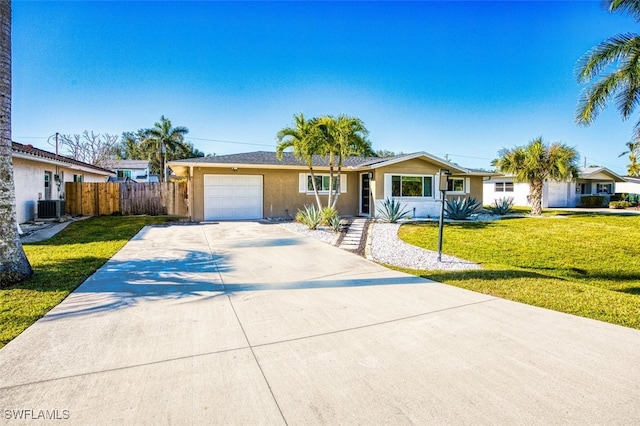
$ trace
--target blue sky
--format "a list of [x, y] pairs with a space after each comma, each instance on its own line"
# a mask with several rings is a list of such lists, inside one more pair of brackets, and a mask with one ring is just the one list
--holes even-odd
[[57, 132], [67, 134], [89, 131], [116, 134], [152, 126], [163, 115], [191, 130], [187, 139], [202, 151], [219, 155], [275, 148], [276, 131], [292, 123], [292, 115], [302, 112], [307, 116], [347, 114], [361, 118], [369, 130], [373, 148], [407, 152], [424, 151], [451, 159], [462, 166], [488, 168], [500, 149], [522, 145], [541, 135], [547, 142], [560, 141], [577, 148], [584, 162], [606, 166], [625, 175], [627, 159], [618, 157], [630, 138], [637, 116], [624, 123], [611, 104], [590, 127], [576, 126], [573, 116], [581, 89], [573, 74], [578, 58], [605, 38], [621, 32], [639, 32], [640, 25], [627, 15], [606, 13], [599, 1], [512, 2], [241, 2], [95, 1], [41, 2], [13, 0], [13, 140], [52, 150], [46, 139]]

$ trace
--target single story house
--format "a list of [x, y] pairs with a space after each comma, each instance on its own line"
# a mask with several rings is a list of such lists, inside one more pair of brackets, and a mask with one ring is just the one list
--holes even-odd
[[[81, 162], [68, 157], [39, 149], [29, 145], [25, 145], [12, 141], [12, 156], [15, 190], [17, 218], [19, 224], [34, 220], [37, 214], [38, 200], [64, 200], [65, 182], [105, 182], [111, 176], [116, 176], [112, 171]], [[59, 209], [62, 204], [55, 206]], [[57, 213], [64, 214], [63, 210]]]
[[[197, 221], [244, 219], [255, 219], [293, 216], [306, 205], [316, 204], [308, 166], [287, 151], [279, 161], [275, 152], [260, 151], [247, 153], [169, 161], [169, 165], [176, 175], [188, 179], [188, 207], [192, 220]], [[413, 217], [436, 217], [440, 215], [441, 195], [439, 189], [442, 169], [450, 172], [448, 197], [467, 197], [482, 198], [483, 178], [492, 173], [469, 170], [424, 152], [386, 158], [344, 157], [340, 181], [340, 192], [336, 208], [342, 216], [376, 216], [376, 208], [387, 199], [399, 200]], [[315, 177], [322, 200], [326, 204], [329, 191], [329, 170], [327, 158], [316, 156], [313, 160]]]
[[[581, 168], [578, 178], [574, 181], [559, 182], [554, 180], [546, 180], [543, 187], [542, 208], [559, 208], [580, 206], [580, 200], [581, 196], [602, 195], [607, 199], [616, 192], [616, 185], [624, 181], [623, 177], [604, 167]], [[529, 195], [529, 183], [515, 183], [513, 176], [503, 174], [485, 181], [483, 187], [483, 205], [492, 205], [495, 200], [507, 197], [513, 197], [515, 206], [530, 206]]]
[[143, 160], [111, 160], [109, 163], [109, 169], [116, 173], [116, 177], [109, 179], [112, 181], [123, 181], [132, 180], [139, 183], [150, 182], [159, 182], [159, 178], [158, 175], [151, 175], [149, 169], [150, 165], [149, 161]]
[[636, 196], [640, 195], [640, 177], [623, 176], [624, 182], [616, 182], [615, 188], [615, 192], [621, 194], [623, 193], [631, 195], [636, 195]]

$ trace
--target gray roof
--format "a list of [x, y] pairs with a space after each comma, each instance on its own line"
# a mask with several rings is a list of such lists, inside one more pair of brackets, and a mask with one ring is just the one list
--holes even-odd
[[[174, 160], [170, 162], [175, 164], [184, 163], [217, 164], [237, 164], [260, 165], [302, 166], [308, 166], [305, 162], [297, 159], [291, 152], [284, 152], [281, 160], [278, 159], [275, 152], [261, 151], [253, 152], [207, 157], [201, 157], [182, 160]], [[343, 159], [343, 167], [358, 167], [370, 161], [382, 161], [386, 159], [367, 157], [347, 157]], [[317, 155], [313, 157], [313, 164], [317, 167], [329, 167], [328, 158]]]
[[[168, 161], [169, 165], [178, 166], [182, 165], [186, 166], [213, 165], [250, 166], [303, 167], [308, 167], [305, 162], [296, 158], [291, 152], [283, 152], [282, 159], [278, 159], [275, 152], [257, 151], [256, 152], [242, 153], [218, 156], [193, 158], [189, 159]], [[362, 157], [354, 156], [343, 158], [342, 167], [356, 169], [373, 169], [417, 158], [427, 159], [443, 168], [450, 169], [454, 174], [495, 175], [495, 173], [483, 171], [471, 171], [448, 161], [423, 152], [404, 154], [391, 157]], [[325, 168], [329, 166], [327, 157], [315, 155], [312, 160], [314, 167], [319, 168]]]

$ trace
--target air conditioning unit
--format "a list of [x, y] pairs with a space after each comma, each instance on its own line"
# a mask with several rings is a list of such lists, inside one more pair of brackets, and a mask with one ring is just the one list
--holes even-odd
[[38, 200], [38, 218], [46, 219], [47, 218], [58, 218], [62, 217], [65, 213], [65, 200]]

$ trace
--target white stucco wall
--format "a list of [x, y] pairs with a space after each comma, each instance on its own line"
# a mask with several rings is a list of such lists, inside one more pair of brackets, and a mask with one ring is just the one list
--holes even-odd
[[37, 203], [39, 199], [45, 199], [44, 175], [46, 171], [51, 172], [52, 176], [58, 174], [63, 177], [64, 181], [58, 186], [52, 178], [51, 191], [51, 199], [59, 199], [64, 198], [64, 182], [69, 182], [73, 182], [74, 174], [82, 174], [84, 182], [106, 182], [107, 176], [85, 170], [75, 170], [67, 165], [57, 165], [52, 162], [43, 162], [14, 156], [12, 159], [13, 163], [17, 218], [18, 222], [21, 223], [34, 220], [37, 208]]
[[527, 199], [529, 192], [529, 186], [525, 183], [514, 183], [514, 188], [513, 192], [495, 192], [495, 183], [500, 182], [513, 182], [513, 180], [508, 178], [497, 178], [493, 179], [490, 179], [483, 182], [483, 206], [489, 206], [494, 204], [494, 200], [498, 200], [507, 197], [512, 197], [514, 200], [514, 205], [525, 207], [531, 206]]
[[634, 178], [634, 181], [624, 182], [615, 182], [615, 193], [639, 194], [640, 194], [640, 179], [637, 179], [636, 183]]

